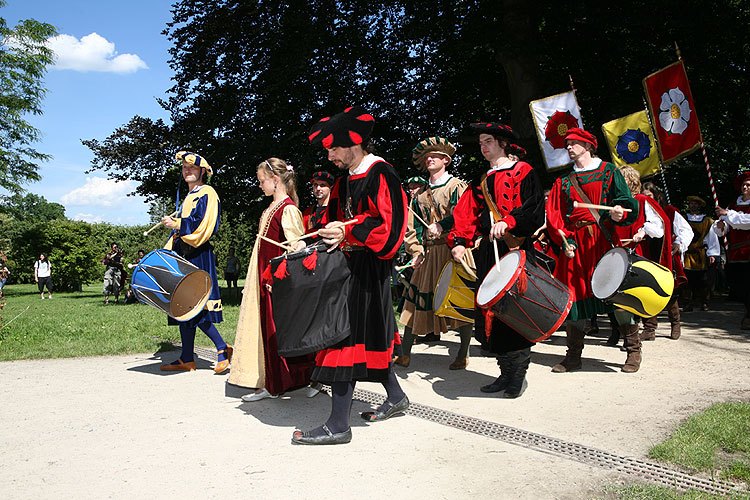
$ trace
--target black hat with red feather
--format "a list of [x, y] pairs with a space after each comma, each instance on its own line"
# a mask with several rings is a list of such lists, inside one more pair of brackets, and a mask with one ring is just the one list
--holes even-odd
[[343, 147], [350, 147], [364, 142], [370, 137], [374, 123], [374, 118], [362, 106], [354, 106], [346, 109], [342, 112], [330, 117], [323, 118], [312, 127], [308, 138], [312, 145], [321, 144], [324, 148]]

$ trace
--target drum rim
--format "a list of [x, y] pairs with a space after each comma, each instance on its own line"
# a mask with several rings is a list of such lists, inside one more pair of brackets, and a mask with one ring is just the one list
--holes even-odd
[[[602, 301], [606, 301], [617, 294], [619, 292], [619, 288], [632, 265], [631, 256], [640, 257], [636, 253], [629, 249], [621, 246], [616, 246], [606, 251], [599, 259], [592, 273], [589, 285], [590, 285], [593, 296], [597, 299]], [[620, 283], [613, 293], [605, 297], [601, 297], [595, 292], [594, 277], [599, 266], [607, 254], [612, 252], [619, 253], [621, 252], [625, 254], [627, 265], [621, 279]]]
[[[437, 301], [438, 291], [440, 289], [442, 294], [442, 290], [440, 287], [441, 281], [448, 268], [449, 264], [451, 267], [453, 264], [453, 260], [449, 259], [444, 265], [438, 277], [437, 283], [433, 292], [433, 305], [432, 309], [435, 314], [442, 306], [443, 301], [447, 296], [447, 292], [442, 296], [442, 300]], [[447, 276], [452, 276], [452, 266], [451, 271]], [[434, 305], [439, 304], [437, 308]], [[448, 280], [450, 285], [450, 278], [449, 280]]]
[[[525, 269], [526, 259], [526, 254], [524, 250], [513, 250], [504, 255], [500, 260], [501, 261], [509, 255], [515, 252], [519, 252], [519, 262], [517, 268], [505, 286], [491, 299], [486, 304], [482, 305], [479, 304], [476, 298], [479, 294], [479, 288], [481, 288], [481, 283], [475, 295], [475, 304], [482, 309], [488, 310], [503, 298], [505, 295], [516, 282], [522, 270]], [[497, 263], [491, 267], [488, 275], [494, 270], [497, 265]]]

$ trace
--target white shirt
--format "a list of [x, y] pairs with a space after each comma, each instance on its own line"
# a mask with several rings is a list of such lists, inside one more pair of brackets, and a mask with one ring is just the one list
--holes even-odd
[[430, 187], [440, 186], [443, 185], [449, 181], [452, 176], [449, 172], [445, 171], [435, 182], [430, 181]]
[[662, 219], [648, 202], [644, 202], [645, 210], [645, 218], [646, 220], [642, 228], [646, 235], [652, 238], [664, 238], [664, 225]]
[[[734, 210], [728, 210], [728, 213], [719, 219], [725, 221], [725, 228], [723, 231], [717, 226], [716, 222], [712, 225], [713, 232], [720, 236], [724, 236], [728, 231], [730, 227], [734, 229], [746, 230], [750, 229], [750, 214], [736, 211]], [[737, 200], [737, 205], [750, 205], [750, 200], [746, 201], [740, 196]]]
[[36, 271], [36, 278], [47, 277], [51, 277], [51, 263], [47, 261], [47, 262], [39, 260], [35, 262], [34, 267]]
[[[703, 241], [703, 246], [706, 247], [706, 255], [709, 257], [718, 257], [720, 254], [720, 247], [718, 237], [715, 231], [709, 230], [707, 235]], [[687, 220], [690, 222], [702, 222], [706, 216], [703, 214], [693, 214], [687, 213]]]
[[365, 173], [370, 167], [373, 163], [380, 161], [384, 161], [384, 159], [378, 156], [368, 153], [363, 159], [359, 165], [353, 169], [350, 169], [349, 171], [351, 175], [357, 175]]
[[678, 243], [680, 253], [683, 254], [687, 251], [693, 237], [693, 232], [690, 225], [680, 213], [676, 212], [674, 213], [673, 230], [675, 237], [674, 243]]
[[592, 158], [590, 163], [584, 167], [579, 167], [575, 162], [573, 167], [575, 172], [581, 172], [593, 170], [599, 168], [603, 161], [599, 158]]

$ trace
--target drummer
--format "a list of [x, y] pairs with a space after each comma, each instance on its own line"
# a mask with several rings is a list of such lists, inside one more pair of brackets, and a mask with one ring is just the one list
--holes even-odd
[[[327, 245], [344, 250], [351, 274], [351, 283], [348, 293], [351, 333], [346, 339], [318, 353], [312, 376], [314, 380], [331, 385], [332, 405], [330, 416], [324, 424], [309, 431], [295, 430], [292, 439], [293, 443], [313, 445], [343, 444], [351, 441], [350, 415], [354, 389], [357, 381], [381, 382], [388, 396], [383, 404], [373, 411], [363, 412], [360, 416], [368, 422], [382, 421], [405, 411], [409, 406], [409, 400], [401, 388], [393, 370], [392, 358], [397, 329], [392, 303], [390, 284], [392, 260], [403, 240], [406, 226], [406, 197], [395, 169], [383, 159], [368, 152], [369, 140], [375, 119], [361, 106], [353, 106], [329, 118], [322, 119], [312, 127], [309, 139], [313, 145], [321, 144], [326, 150], [328, 159], [344, 172], [334, 185], [328, 210], [330, 221], [320, 234]], [[340, 221], [357, 221], [343, 227]]]
[[[579, 128], [568, 129], [565, 140], [567, 150], [574, 167], [570, 173], [557, 179], [552, 187], [546, 208], [548, 232], [552, 241], [563, 248], [556, 265], [554, 276], [569, 287], [575, 298], [566, 325], [567, 351], [566, 357], [552, 368], [553, 372], [560, 373], [581, 369], [581, 354], [584, 346], [585, 320], [599, 314], [605, 314], [615, 309], [594, 297], [591, 286], [591, 277], [598, 261], [613, 246], [612, 223], [619, 225], [628, 225], [638, 218], [638, 203], [632, 196], [623, 176], [617, 167], [596, 157], [597, 140], [594, 135]], [[574, 201], [613, 206], [611, 211], [593, 211], [586, 208], [573, 207]], [[595, 214], [601, 218], [606, 234], [596, 222]], [[629, 353], [630, 366], [635, 366], [635, 360]], [[560, 234], [561, 230], [565, 236], [565, 243]], [[625, 212], [623, 208], [629, 208], [633, 212]]]
[[466, 189], [466, 183], [451, 175], [447, 169], [456, 150], [454, 145], [443, 137], [430, 137], [419, 142], [412, 152], [412, 161], [420, 170], [429, 172], [429, 184], [425, 183], [412, 196], [405, 239], [405, 247], [408, 254], [412, 256], [414, 269], [406, 295], [406, 301], [400, 320], [405, 326], [402, 341], [402, 355], [395, 359], [393, 363], [406, 367], [410, 365], [411, 351], [415, 336], [436, 335], [453, 329], [459, 332], [461, 343], [456, 358], [448, 367], [452, 370], [465, 369], [468, 364], [468, 353], [473, 328], [472, 324], [454, 319], [439, 317], [434, 314], [434, 291], [444, 266], [451, 259], [450, 250], [446, 242], [446, 236], [453, 227], [453, 211], [460, 197]]
[[182, 347], [182, 354], [176, 361], [159, 367], [164, 371], [195, 371], [194, 352], [195, 330], [197, 325], [213, 342], [217, 350], [217, 363], [214, 368], [215, 373], [223, 373], [229, 366], [233, 350], [232, 346], [227, 345], [214, 325], [223, 320], [222, 306], [214, 255], [209, 239], [218, 231], [220, 219], [220, 200], [215, 190], [205, 183], [205, 176], [211, 176], [213, 172], [211, 167], [205, 159], [197, 154], [185, 151], [181, 151], [176, 154], [176, 160], [182, 164], [182, 177], [188, 185], [188, 194], [182, 203], [178, 218], [164, 216], [161, 221], [163, 225], [173, 230], [164, 248], [173, 251], [210, 275], [212, 284], [212, 289], [205, 307], [197, 316], [183, 323], [169, 317], [168, 324], [179, 325]]
[[[523, 153], [523, 149], [513, 143], [519, 138], [512, 128], [499, 122], [488, 123], [471, 123], [471, 128], [478, 136], [480, 148], [489, 168], [481, 177], [472, 181], [459, 200], [453, 214], [455, 224], [447, 239], [453, 258], [457, 261], [463, 259], [467, 248], [473, 247], [477, 238], [481, 236], [481, 241], [474, 255], [477, 267], [477, 284], [481, 283], [495, 264], [494, 242], [497, 242], [499, 254], [503, 255], [514, 249], [523, 249], [533, 259], [532, 234], [543, 224], [544, 216], [543, 194], [539, 179], [533, 167], [516, 156]], [[496, 354], [501, 373], [495, 381], [480, 388], [482, 392], [493, 393], [503, 391], [506, 398], [515, 398], [521, 395], [533, 343], [495, 317], [487, 324], [482, 310], [475, 306], [475, 337], [492, 352]]]

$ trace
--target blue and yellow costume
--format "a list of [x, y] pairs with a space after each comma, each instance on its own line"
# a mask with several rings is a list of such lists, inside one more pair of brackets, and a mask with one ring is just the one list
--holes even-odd
[[[162, 365], [162, 370], [194, 370], [194, 352], [195, 328], [199, 327], [214, 343], [218, 352], [218, 363], [214, 370], [218, 373], [227, 369], [232, 353], [232, 347], [227, 345], [213, 324], [223, 321], [222, 305], [214, 254], [209, 239], [219, 231], [221, 204], [217, 193], [211, 186], [202, 184], [194, 187], [182, 202], [179, 212], [179, 218], [174, 219], [179, 225], [179, 229], [173, 229], [164, 248], [173, 251], [210, 275], [212, 287], [207, 303], [203, 310], [189, 321], [181, 322], [169, 317], [168, 325], [179, 325], [182, 344], [182, 352], [180, 359], [169, 365]], [[182, 151], [177, 154], [176, 159], [205, 169], [208, 175], [212, 174], [211, 168], [203, 158], [195, 154]]]

